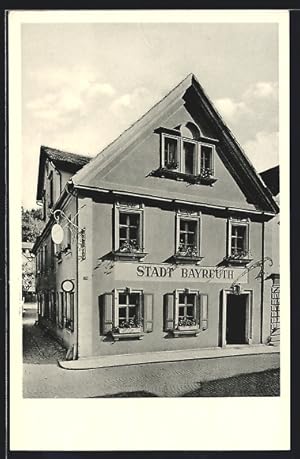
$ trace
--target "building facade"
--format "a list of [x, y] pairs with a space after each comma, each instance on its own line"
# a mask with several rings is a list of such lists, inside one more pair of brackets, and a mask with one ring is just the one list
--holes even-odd
[[29, 242], [22, 242], [22, 297], [24, 302], [35, 302], [36, 300], [35, 292], [36, 270], [36, 264], [34, 256], [32, 253], [33, 243]]
[[[255, 170], [211, 103], [194, 75], [190, 75], [139, 120], [93, 159], [41, 146], [37, 199], [43, 203], [45, 227], [34, 246], [37, 262], [38, 322], [49, 329], [68, 348], [68, 358], [141, 352], [267, 343], [270, 335], [270, 303], [264, 273], [266, 264], [272, 257], [272, 232], [267, 231], [267, 224], [279, 211], [270, 191]], [[52, 242], [53, 224], [59, 224], [63, 229], [63, 239], [59, 245]]]

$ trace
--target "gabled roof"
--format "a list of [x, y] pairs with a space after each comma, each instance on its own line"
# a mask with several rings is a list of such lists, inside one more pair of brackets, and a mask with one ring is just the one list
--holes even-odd
[[264, 171], [260, 173], [260, 175], [267, 186], [274, 196], [277, 196], [279, 193], [279, 165], [278, 165]]
[[[261, 178], [235, 138], [205, 93], [199, 82], [193, 74], [189, 74], [186, 78], [155, 105], [151, 109], [110, 144], [87, 164], [82, 167], [72, 178], [72, 181], [75, 186], [87, 186], [92, 185], [92, 179], [102, 170], [120, 155], [127, 148], [131, 145], [154, 125], [156, 120], [171, 109], [174, 104], [180, 99], [194, 107], [194, 111], [201, 110], [209, 120], [217, 133], [224, 152], [222, 159], [224, 163], [240, 187], [249, 198], [250, 195], [261, 211], [278, 213], [279, 209], [273, 198], [272, 194]], [[105, 186], [102, 182], [99, 186]]]
[[41, 146], [40, 150], [39, 169], [38, 177], [37, 200], [41, 200], [43, 188], [44, 170], [45, 163], [47, 158], [51, 161], [58, 170], [68, 172], [74, 174], [91, 160], [91, 157], [72, 153], [63, 151], [45, 146]]
[[120, 153], [131, 143], [135, 141], [137, 136], [141, 134], [144, 129], [148, 127], [149, 121], [154, 119], [158, 116], [179, 98], [183, 96], [192, 83], [194, 76], [191, 72], [187, 77], [183, 80], [162, 99], [157, 103], [153, 107], [121, 134], [111, 143], [93, 158], [90, 166], [86, 165], [72, 178], [73, 184], [87, 184], [87, 182], [92, 173], [96, 174], [100, 170], [106, 166], [108, 162], [112, 161], [114, 157]]

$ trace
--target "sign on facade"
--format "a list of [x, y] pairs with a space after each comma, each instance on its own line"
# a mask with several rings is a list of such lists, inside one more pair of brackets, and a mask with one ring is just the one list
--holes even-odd
[[[233, 283], [241, 274], [244, 269], [238, 268], [212, 267], [178, 266], [174, 265], [156, 264], [116, 263], [114, 267], [113, 272], [116, 280], [122, 280], [126, 278], [129, 281], [154, 281], [156, 280], [170, 282], [170, 281], [181, 282], [187, 281], [207, 283]], [[248, 283], [248, 274], [246, 273], [239, 279], [239, 283]]]

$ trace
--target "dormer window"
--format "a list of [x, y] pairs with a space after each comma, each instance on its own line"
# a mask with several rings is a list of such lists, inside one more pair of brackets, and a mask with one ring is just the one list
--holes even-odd
[[[219, 141], [212, 139], [202, 137], [195, 127], [192, 134], [191, 128], [185, 127], [185, 130], [161, 128], [156, 131], [161, 134], [161, 156], [160, 169], [152, 172], [152, 174], [158, 176], [182, 181], [186, 181], [190, 183], [205, 184], [211, 184], [216, 181], [215, 174], [214, 160], [215, 152], [215, 144]], [[187, 132], [191, 132], [189, 136]]]
[[163, 162], [164, 167], [168, 169], [177, 169], [179, 165], [179, 139], [175, 137], [166, 136], [162, 136], [162, 146], [163, 152], [162, 156]]
[[196, 175], [197, 173], [197, 164], [196, 149], [197, 145], [198, 144], [189, 142], [183, 141], [183, 149], [184, 169], [184, 173], [192, 175]]
[[53, 201], [53, 175], [52, 170], [49, 176], [49, 208], [53, 207], [54, 202]]
[[200, 164], [200, 170], [201, 174], [206, 175], [213, 175], [214, 171], [213, 164], [213, 160], [214, 148], [213, 146], [201, 144], [200, 149], [201, 147]]

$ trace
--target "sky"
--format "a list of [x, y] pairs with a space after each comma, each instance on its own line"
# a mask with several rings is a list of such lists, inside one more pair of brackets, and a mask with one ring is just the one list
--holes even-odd
[[54, 24], [22, 24], [22, 110], [23, 204], [25, 208], [36, 207], [37, 174], [40, 146], [45, 145], [67, 151], [95, 156], [99, 152], [189, 74], [194, 73], [207, 94], [256, 168], [258, 172], [278, 164], [278, 32], [276, 24], [225, 24], [119, 23]]

